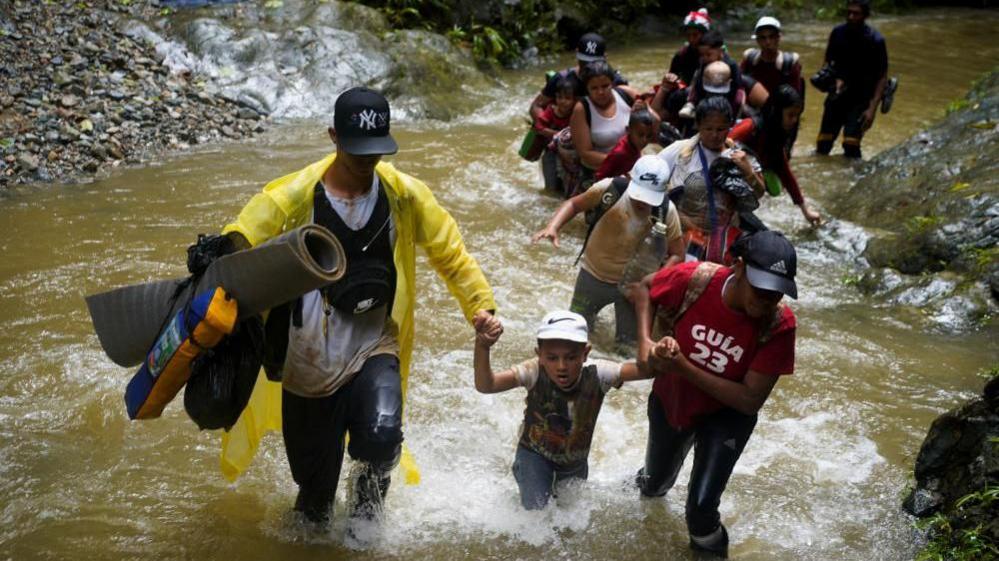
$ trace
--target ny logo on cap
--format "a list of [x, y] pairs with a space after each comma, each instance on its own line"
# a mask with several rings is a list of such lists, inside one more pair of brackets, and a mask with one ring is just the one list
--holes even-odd
[[595, 54], [597, 47], [597, 46], [596, 42], [592, 41], [587, 41], [585, 49], [588, 54]]
[[358, 127], [367, 130], [371, 130], [376, 128], [383, 127], [387, 124], [388, 117], [386, 112], [378, 112], [372, 109], [366, 109], [355, 115], [354, 116], [353, 120]]
[[770, 266], [770, 271], [780, 274], [787, 274], [787, 269], [783, 259]]

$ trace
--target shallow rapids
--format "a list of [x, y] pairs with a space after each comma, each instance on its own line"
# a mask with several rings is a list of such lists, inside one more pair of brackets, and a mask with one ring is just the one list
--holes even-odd
[[[330, 149], [323, 122], [285, 124], [258, 139], [185, 153], [87, 185], [19, 187], [1, 200], [0, 359], [0, 559], [309, 559], [318, 557], [364, 559], [689, 559], [683, 510], [689, 466], [665, 500], [641, 500], [630, 483], [645, 454], [647, 381], [610, 393], [597, 424], [587, 484], [561, 495], [557, 506], [537, 513], [521, 510], [510, 469], [523, 408], [523, 389], [492, 396], [475, 393], [472, 375], [472, 330], [423, 258], [418, 268], [417, 334], [404, 434], [423, 474], [420, 486], [394, 485], [389, 494], [383, 536], [370, 550], [354, 551], [344, 542], [342, 484], [331, 534], [310, 536], [287, 515], [296, 493], [279, 434], [267, 438], [252, 468], [233, 486], [218, 472], [218, 433], [199, 433], [177, 400], [158, 421], [128, 422], [121, 395], [132, 372], [115, 366], [100, 351], [82, 297], [106, 288], [183, 274], [185, 250], [199, 232], [218, 231], [266, 181], [320, 158]], [[843, 280], [853, 273], [866, 235], [860, 227], [831, 218], [820, 230], [809, 229], [787, 196], [763, 201], [762, 219], [789, 234], [799, 251], [799, 300], [792, 305], [799, 319], [796, 373], [778, 383], [724, 496], [720, 511], [733, 539], [732, 558], [749, 560], [911, 560], [920, 543], [900, 505], [915, 454], [932, 418], [981, 388], [976, 372], [999, 361], [994, 332], [945, 335], [946, 318], [924, 317], [918, 307], [893, 307], [866, 300]], [[576, 271], [573, 264], [584, 230], [580, 221], [567, 226], [561, 249], [528, 243], [561, 201], [541, 194], [538, 170], [517, 156], [528, 103], [541, 84], [542, 69], [505, 73], [489, 104], [456, 122], [402, 122], [392, 128], [402, 150], [390, 161], [428, 183], [458, 223], [495, 290], [506, 332], [492, 353], [495, 367], [518, 362], [534, 353], [534, 326], [546, 311], [568, 306]], [[999, 59], [999, 44], [988, 40], [970, 50], [966, 37], [994, 37], [999, 30], [999, 14], [993, 11], [948, 11], [871, 21], [887, 37], [891, 72], [902, 78], [892, 113], [879, 116], [863, 147], [868, 158], [939, 118], [948, 102], [964, 95], [971, 81]], [[821, 97], [809, 86], [805, 117], [792, 162], [806, 195], [818, 208], [847, 189], [856, 169], [840, 157], [819, 158], [809, 155], [821, 113]], [[610, 60], [638, 87], [656, 82], [680, 40], [663, 38], [648, 45], [610, 48]], [[801, 53], [806, 74], [817, 69], [831, 24], [787, 25], [783, 47]], [[609, 308], [596, 328], [597, 355], [613, 340]], [[734, 35], [734, 53], [749, 45]]]

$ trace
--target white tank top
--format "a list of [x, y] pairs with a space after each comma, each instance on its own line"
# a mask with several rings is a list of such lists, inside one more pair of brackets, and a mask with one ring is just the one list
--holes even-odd
[[616, 111], [613, 117], [607, 118], [601, 116], [596, 107], [588, 97], [584, 98], [589, 107], [591, 119], [590, 126], [591, 141], [595, 150], [605, 153], [609, 152], [626, 132], [626, 128], [630, 118], [631, 108], [627, 105], [622, 97], [616, 90], [612, 90], [613, 95], [616, 106]]

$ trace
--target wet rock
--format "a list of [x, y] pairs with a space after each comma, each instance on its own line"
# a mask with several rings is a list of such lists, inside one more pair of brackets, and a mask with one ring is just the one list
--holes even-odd
[[237, 113], [237, 117], [244, 120], [251, 119], [257, 119], [260, 115], [255, 111], [246, 107], [238, 109], [240, 110]]
[[965, 310], [969, 315], [967, 324], [974, 324], [971, 318], [989, 318], [999, 312], [999, 295], [995, 281], [999, 276], [999, 178], [994, 172], [994, 163], [999, 157], [999, 132], [993, 126], [983, 127], [978, 124], [999, 122], [999, 70], [984, 77], [968, 95], [968, 108], [951, 113], [940, 122], [897, 146], [880, 154], [864, 166], [864, 175], [847, 194], [834, 202], [833, 213], [875, 229], [880, 233], [869, 241], [863, 255], [873, 267], [889, 267], [909, 275], [946, 272], [959, 275], [962, 283], [974, 286], [985, 298], [970, 297], [978, 306], [968, 308], [967, 301], [942, 306], [935, 311], [945, 315]]
[[982, 396], [942, 415], [933, 422], [917, 456], [914, 468], [915, 485], [903, 502], [903, 509], [918, 517], [925, 517], [941, 511], [946, 516], [950, 525], [955, 529], [980, 527], [984, 538], [999, 544], [999, 524], [995, 524], [998, 513], [995, 505], [972, 505], [962, 509], [957, 503], [962, 497], [984, 490], [987, 486], [999, 484], [999, 447], [994, 443], [999, 437], [999, 376], [994, 376], [986, 385]]
[[35, 155], [28, 153], [20, 153], [17, 158], [17, 162], [20, 167], [25, 170], [31, 172], [35, 171], [38, 167], [38, 159]]

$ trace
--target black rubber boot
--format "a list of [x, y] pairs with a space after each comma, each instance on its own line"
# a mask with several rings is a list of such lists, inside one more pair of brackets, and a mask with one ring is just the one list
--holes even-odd
[[351, 473], [351, 517], [372, 520], [380, 518], [383, 510], [384, 500], [391, 481], [391, 467], [380, 462], [356, 462]]
[[843, 144], [843, 156], [847, 158], [856, 159], [861, 159], [862, 155], [861, 146], [854, 144]]
[[310, 490], [300, 487], [295, 503], [294, 510], [301, 512], [304, 517], [310, 522], [319, 525], [325, 526], [329, 524], [331, 519], [331, 513], [336, 489]]
[[395, 464], [391, 462], [356, 462], [351, 470], [349, 478], [350, 485], [349, 492], [351, 498], [350, 507], [350, 516], [346, 530], [349, 542], [354, 547], [367, 548], [379, 538], [385, 497], [391, 481], [390, 473]]
[[728, 551], [729, 539], [725, 525], [720, 525], [717, 529], [709, 534], [702, 536], [696, 536], [690, 535], [690, 547], [703, 558], [717, 558], [728, 559]]

